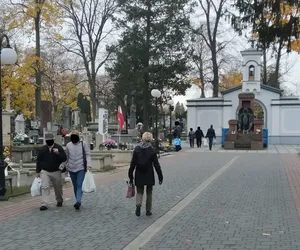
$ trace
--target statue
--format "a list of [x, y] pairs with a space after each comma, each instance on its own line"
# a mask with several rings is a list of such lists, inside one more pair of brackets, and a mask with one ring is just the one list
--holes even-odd
[[144, 131], [143, 128], [143, 124], [140, 122], [139, 122], [136, 127], [136, 128], [140, 135], [142, 135]]
[[238, 131], [240, 132], [247, 133], [251, 130], [253, 126], [253, 122], [254, 116], [252, 110], [249, 108], [241, 108], [238, 115]]
[[134, 129], [136, 126], [136, 107], [134, 103], [134, 96], [132, 95], [130, 110], [130, 129]]
[[255, 68], [252, 64], [249, 68], [249, 80], [255, 80]]

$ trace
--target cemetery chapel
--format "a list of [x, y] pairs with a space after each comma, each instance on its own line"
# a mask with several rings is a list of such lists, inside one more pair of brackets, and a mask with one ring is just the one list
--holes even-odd
[[217, 138], [217, 143], [221, 142], [223, 128], [229, 128], [229, 120], [238, 120], [239, 111], [240, 109], [239, 94], [244, 93], [251, 93], [253, 97], [253, 108], [254, 120], [259, 119], [263, 121], [263, 129], [267, 130], [268, 138], [268, 144], [287, 144], [291, 145], [300, 144], [300, 102], [299, 97], [292, 96], [286, 97], [283, 96], [283, 90], [272, 87], [262, 84], [261, 74], [262, 62], [262, 52], [253, 47], [241, 52], [243, 59], [243, 79], [241, 85], [229, 89], [222, 92], [222, 97], [218, 98], [200, 98], [187, 100], [188, 115], [187, 124], [187, 129], [191, 128], [196, 129], [199, 125], [204, 132], [213, 124]]

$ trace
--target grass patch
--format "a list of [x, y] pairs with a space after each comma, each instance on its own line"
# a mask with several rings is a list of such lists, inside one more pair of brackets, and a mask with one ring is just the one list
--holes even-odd
[[31, 186], [27, 186], [13, 187], [13, 192], [11, 192], [10, 186], [7, 186], [7, 196], [10, 197], [14, 197], [22, 195], [29, 193], [30, 193]]
[[116, 169], [118, 167], [114, 166], [105, 166], [99, 170], [101, 171], [99, 172], [108, 172]]

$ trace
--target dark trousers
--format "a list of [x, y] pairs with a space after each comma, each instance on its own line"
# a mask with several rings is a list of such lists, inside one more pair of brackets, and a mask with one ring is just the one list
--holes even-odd
[[202, 138], [200, 137], [201, 138], [196, 138], [197, 147], [199, 147], [197, 148], [201, 147], [202, 143]]
[[[152, 208], [152, 198], [153, 186], [147, 186], [146, 189], [146, 195], [147, 193], [146, 202], [146, 211], [147, 211], [151, 212]], [[141, 206], [142, 204], [144, 192], [144, 186], [137, 186], [137, 190], [136, 203], [137, 206]]]
[[213, 138], [211, 137], [207, 138], [209, 139], [209, 150], [212, 150]]
[[190, 139], [190, 147], [192, 147], [193, 149], [194, 145], [194, 138], [192, 139]]

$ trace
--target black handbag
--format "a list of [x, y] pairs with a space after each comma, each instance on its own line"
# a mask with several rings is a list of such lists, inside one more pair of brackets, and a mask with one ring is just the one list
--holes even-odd
[[86, 155], [83, 143], [83, 141], [81, 142], [82, 148], [83, 159], [84, 171], [87, 172], [87, 162]]

